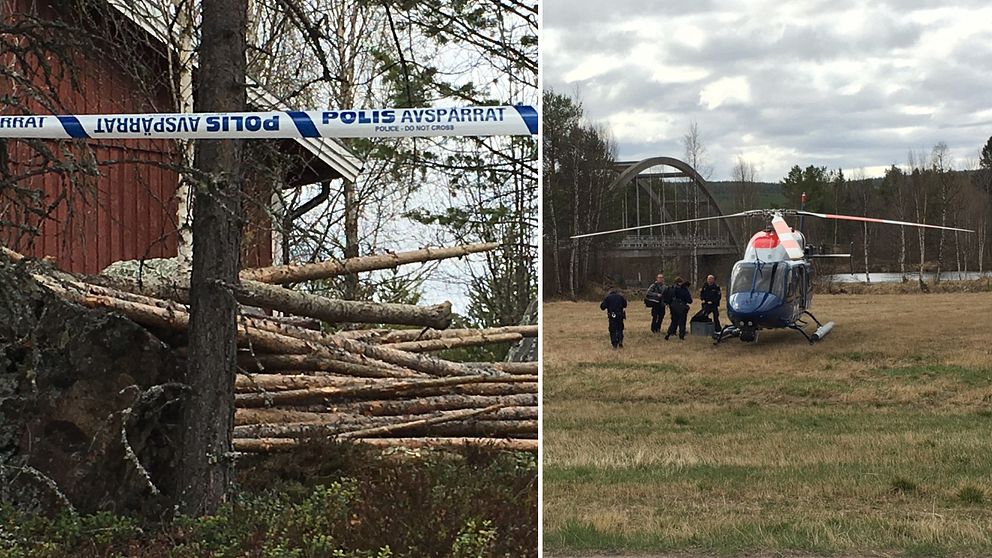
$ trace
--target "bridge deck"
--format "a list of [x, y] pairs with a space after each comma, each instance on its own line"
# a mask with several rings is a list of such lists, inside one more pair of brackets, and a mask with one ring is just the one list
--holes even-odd
[[616, 250], [625, 256], [634, 257], [648, 257], [660, 255], [675, 256], [692, 255], [694, 245], [696, 254], [701, 256], [734, 254], [738, 253], [738, 249], [725, 238], [711, 237], [700, 237], [694, 240], [674, 236], [646, 235], [627, 235], [616, 246]]

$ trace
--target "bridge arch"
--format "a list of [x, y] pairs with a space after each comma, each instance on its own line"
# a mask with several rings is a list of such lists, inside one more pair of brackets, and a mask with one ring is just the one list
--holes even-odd
[[[609, 192], [622, 189], [632, 182], [658, 204], [665, 221], [674, 221], [663, 200], [658, 199], [657, 195], [642, 184], [638, 184], [637, 179], [639, 175], [649, 168], [660, 166], [665, 166], [677, 169], [677, 173], [664, 173], [660, 176], [674, 178], [688, 178], [707, 203], [712, 209], [714, 216], [723, 214], [719, 206], [707, 187], [705, 179], [689, 164], [677, 158], [664, 156], [657, 156], [634, 162], [618, 163], [618, 167], [623, 169], [619, 176], [608, 187]], [[726, 235], [727, 245], [721, 248], [721, 253], [731, 253], [740, 254], [741, 250], [735, 233], [728, 220], [718, 220], [719, 225]], [[673, 230], [673, 236], [683, 243], [693, 242]]]
[[[697, 284], [709, 273], [714, 273], [721, 283], [742, 252], [735, 232], [738, 224], [721, 219], [688, 224], [642, 229], [630, 232], [603, 252], [603, 265], [626, 280], [631, 279], [640, 285], [650, 283], [659, 270], [674, 272]], [[724, 215], [704, 178], [688, 163], [673, 157], [658, 156], [639, 161], [619, 162], [613, 165], [618, 177], [608, 186], [608, 191], [622, 193], [623, 228], [634, 225], [646, 225], [702, 217], [712, 217]], [[652, 167], [670, 167], [674, 172], [649, 171]]]

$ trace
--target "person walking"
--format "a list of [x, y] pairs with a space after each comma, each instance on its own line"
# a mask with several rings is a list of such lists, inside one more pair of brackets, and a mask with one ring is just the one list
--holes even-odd
[[664, 283], [664, 273], [659, 273], [656, 277], [656, 281], [649, 288], [646, 295], [645, 300], [651, 303], [651, 313], [652, 319], [650, 328], [652, 333], [656, 334], [660, 332], [665, 313], [666, 306], [664, 302], [664, 292], [667, 287]]
[[691, 295], [682, 278], [677, 276], [673, 285], [670, 289], [670, 301], [669, 305], [671, 312], [671, 322], [665, 338], [667, 340], [678, 330], [679, 339], [683, 341], [686, 333], [686, 320], [690, 305], [692, 301]]
[[720, 286], [716, 284], [714, 275], [708, 275], [705, 283], [700, 292], [700, 298], [702, 302], [702, 307], [698, 313], [693, 316], [693, 321], [699, 320], [704, 321], [708, 318], [709, 314], [713, 315], [714, 331], [718, 333], [721, 329], [719, 318], [719, 307], [722, 296]]
[[613, 349], [623, 348], [623, 337], [625, 313], [625, 309], [627, 306], [627, 300], [621, 295], [616, 287], [611, 287], [609, 293], [601, 303], [600, 308], [607, 312], [610, 338]]

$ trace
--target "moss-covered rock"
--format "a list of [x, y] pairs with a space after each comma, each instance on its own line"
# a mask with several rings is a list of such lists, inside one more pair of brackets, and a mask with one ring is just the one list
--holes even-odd
[[182, 391], [181, 372], [170, 348], [142, 327], [121, 316], [69, 303], [33, 281], [26, 267], [42, 265], [34, 261], [16, 265], [0, 262], [0, 500], [30, 511], [51, 511], [70, 507], [81, 512], [111, 511], [156, 516], [170, 511], [174, 482], [173, 473]]

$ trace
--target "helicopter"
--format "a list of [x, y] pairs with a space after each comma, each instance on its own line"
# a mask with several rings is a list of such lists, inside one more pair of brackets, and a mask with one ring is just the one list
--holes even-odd
[[[831, 333], [835, 325], [833, 321], [822, 323], [809, 310], [812, 302], [813, 260], [817, 258], [850, 258], [851, 254], [818, 254], [816, 247], [807, 244], [802, 230], [803, 218], [808, 217], [927, 228], [973, 233], [967, 229], [868, 217], [819, 213], [792, 209], [755, 209], [732, 214], [658, 223], [628, 228], [571, 236], [577, 239], [642, 229], [704, 221], [745, 217], [763, 217], [768, 223], [766, 227], [752, 236], [747, 245], [744, 257], [733, 266], [727, 292], [727, 315], [732, 324], [713, 334], [715, 344], [733, 336], [744, 342], [756, 342], [759, 331], [765, 329], [790, 329], [798, 332], [811, 344], [821, 340]], [[800, 231], [792, 227], [784, 219], [788, 217], [800, 217]], [[816, 323], [817, 328], [809, 335], [804, 328], [809, 325], [806, 316]], [[802, 194], [802, 207], [805, 207], [806, 195]]]

